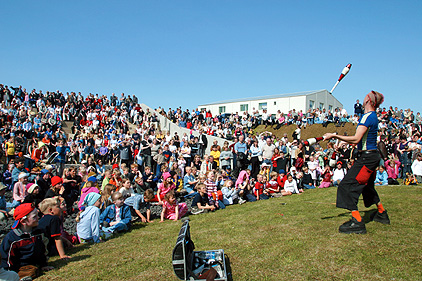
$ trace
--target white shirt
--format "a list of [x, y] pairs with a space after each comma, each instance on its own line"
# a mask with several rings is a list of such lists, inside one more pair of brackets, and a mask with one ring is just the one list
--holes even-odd
[[413, 174], [417, 175], [422, 176], [422, 161], [420, 161], [416, 159], [412, 164], [411, 167]]

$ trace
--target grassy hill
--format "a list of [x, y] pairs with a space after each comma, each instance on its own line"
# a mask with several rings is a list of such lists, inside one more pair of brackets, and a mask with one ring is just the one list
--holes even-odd
[[[323, 127], [322, 124], [316, 124], [306, 127], [302, 127], [301, 132], [301, 139], [305, 140], [309, 138], [316, 137], [320, 137], [327, 133], [331, 133], [336, 132], [341, 135], [343, 135], [346, 133], [349, 135], [354, 135], [357, 126], [351, 123], [347, 123], [344, 127], [337, 127], [333, 124], [329, 124], [327, 127]], [[277, 130], [275, 130], [275, 126], [272, 127], [270, 126], [265, 127], [264, 125], [260, 125], [254, 130], [257, 135], [265, 131], [271, 132], [273, 134], [278, 137], [283, 137], [285, 132], [291, 141], [293, 132], [296, 128], [296, 125], [284, 126]]]
[[[349, 212], [335, 207], [336, 188], [309, 190], [302, 194], [241, 205], [230, 206], [226, 209], [213, 213], [191, 216], [191, 234], [197, 250], [209, 250], [222, 248], [231, 260], [233, 280], [421, 280], [422, 272], [422, 245], [419, 240], [422, 235], [422, 213], [420, 208], [422, 201], [422, 188], [413, 186], [387, 186], [377, 188], [384, 205], [390, 213], [391, 225], [384, 225], [374, 222], [367, 222], [368, 233], [364, 235], [347, 235], [338, 233], [338, 226], [349, 218]], [[57, 268], [37, 280], [178, 280], [173, 272], [171, 256], [181, 224], [180, 222], [167, 221], [161, 224], [157, 221], [151, 224], [135, 223], [131, 232], [121, 235], [106, 242], [91, 246], [79, 245], [69, 252], [72, 257], [68, 262], [52, 258], [49, 263]], [[375, 207], [366, 209], [360, 201], [360, 211], [366, 222]]]

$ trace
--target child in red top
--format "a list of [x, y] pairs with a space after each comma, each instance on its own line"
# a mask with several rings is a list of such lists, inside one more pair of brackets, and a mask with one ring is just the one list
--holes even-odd
[[269, 199], [269, 194], [266, 188], [265, 187], [264, 177], [262, 174], [258, 174], [257, 177], [257, 182], [255, 183], [254, 194], [257, 200], [264, 200]]
[[331, 171], [330, 166], [327, 165], [324, 170], [322, 174], [323, 178], [323, 179], [319, 187], [320, 188], [326, 188], [331, 186], [332, 178], [333, 173]]
[[280, 197], [282, 196], [280, 192], [280, 186], [277, 180], [278, 180], [278, 173], [274, 171], [270, 173], [270, 180], [266, 185], [268, 191], [272, 197]]
[[282, 169], [280, 169], [279, 172], [279, 174], [277, 178], [277, 182], [280, 188], [283, 189], [284, 189], [284, 184], [287, 179], [287, 176], [284, 170]]
[[161, 214], [161, 221], [159, 222], [163, 222], [165, 218], [176, 221], [181, 218], [187, 213], [188, 209], [186, 203], [177, 203], [177, 201], [175, 197], [174, 190], [171, 190], [166, 194], [164, 198], [162, 207], [163, 207]]

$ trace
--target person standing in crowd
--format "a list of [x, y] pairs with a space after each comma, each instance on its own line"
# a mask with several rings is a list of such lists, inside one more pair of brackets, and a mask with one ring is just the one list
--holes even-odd
[[353, 233], [361, 234], [366, 233], [366, 226], [359, 213], [357, 204], [360, 196], [362, 193], [365, 206], [368, 207], [374, 204], [377, 204], [377, 210], [373, 216], [373, 220], [386, 224], [391, 224], [388, 215], [382, 204], [374, 185], [374, 181], [375, 171], [378, 166], [381, 159], [380, 153], [378, 152], [377, 145], [378, 120], [376, 110], [384, 100], [384, 97], [380, 92], [372, 91], [365, 96], [363, 105], [365, 111], [359, 122], [356, 132], [353, 136], [344, 136], [333, 133], [327, 133], [323, 136], [325, 140], [336, 139], [347, 142], [351, 144], [357, 144], [359, 151], [357, 160], [345, 176], [338, 186], [336, 207], [347, 209], [352, 212], [352, 219], [346, 222], [339, 227], [339, 232], [348, 234]]
[[357, 118], [361, 118], [363, 111], [362, 103], [361, 105], [358, 98], [354, 106], [354, 113], [359, 117]]

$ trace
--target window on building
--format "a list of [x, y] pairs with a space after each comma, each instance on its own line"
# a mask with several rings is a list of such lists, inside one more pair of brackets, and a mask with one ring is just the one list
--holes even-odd
[[219, 113], [221, 114], [226, 112], [226, 107], [224, 106], [220, 106], [219, 109]]
[[332, 111], [333, 106], [331, 105], [330, 104], [328, 109], [331, 111]]
[[205, 110], [206, 112], [206, 108], [201, 108], [200, 111], [204, 111]]
[[310, 100], [309, 103], [309, 109], [313, 109], [314, 107], [315, 102], [312, 100]]
[[248, 104], [241, 104], [240, 107], [240, 111], [248, 111]]
[[265, 109], [266, 111], [267, 107], [267, 102], [263, 102], [265, 103], [259, 103], [259, 110], [264, 110]]
[[319, 109], [322, 110], [324, 109], [324, 103], [320, 103], [319, 105]]

